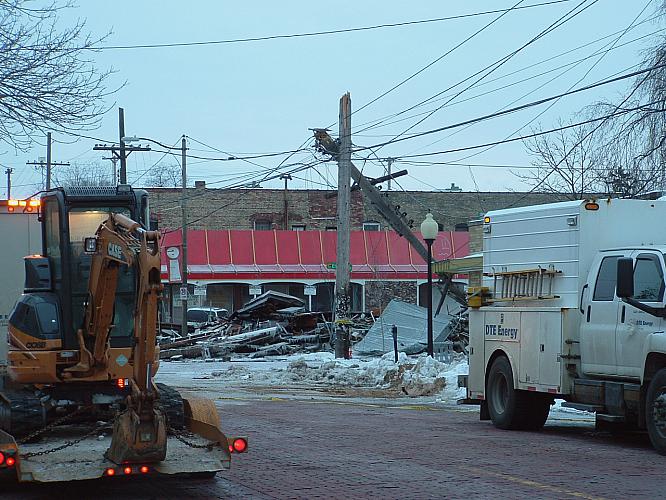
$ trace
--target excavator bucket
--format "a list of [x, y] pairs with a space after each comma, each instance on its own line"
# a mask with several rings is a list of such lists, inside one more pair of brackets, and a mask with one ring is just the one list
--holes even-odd
[[161, 410], [154, 409], [152, 418], [141, 418], [132, 408], [128, 408], [118, 416], [114, 422], [111, 444], [106, 454], [107, 458], [116, 464], [138, 464], [160, 462], [166, 458], [167, 446], [166, 419]]

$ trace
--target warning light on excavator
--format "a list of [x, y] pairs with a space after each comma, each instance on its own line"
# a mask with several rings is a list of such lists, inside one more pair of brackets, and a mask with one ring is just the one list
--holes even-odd
[[247, 448], [247, 443], [245, 439], [241, 438], [236, 438], [233, 442], [233, 448], [235, 452], [241, 453], [245, 452]]

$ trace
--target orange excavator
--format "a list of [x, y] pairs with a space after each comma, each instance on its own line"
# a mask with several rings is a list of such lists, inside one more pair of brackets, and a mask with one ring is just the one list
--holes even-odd
[[[160, 278], [160, 233], [146, 228], [149, 224], [147, 192], [122, 185], [102, 188], [59, 188], [45, 193], [40, 200], [43, 254], [25, 257], [25, 290], [9, 317], [7, 375], [0, 397], [0, 469], [14, 469], [19, 480], [48, 482], [121, 475], [193, 473], [211, 475], [229, 466], [231, 453], [247, 451], [246, 438], [227, 438], [220, 429], [218, 412], [211, 400], [189, 397], [153, 380], [159, 366], [159, 351], [156, 345], [159, 301], [162, 289]], [[66, 460], [54, 460], [59, 452]]]

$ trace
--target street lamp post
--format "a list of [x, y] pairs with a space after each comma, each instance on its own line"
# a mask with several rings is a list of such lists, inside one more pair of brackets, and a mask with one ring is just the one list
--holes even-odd
[[427, 245], [427, 351], [429, 356], [434, 357], [433, 321], [432, 292], [432, 245], [437, 237], [438, 229], [438, 224], [433, 218], [432, 213], [428, 213], [425, 219], [420, 226], [422, 236]]
[[[181, 226], [182, 240], [181, 263], [181, 288], [187, 289], [188, 285], [187, 262], [188, 255], [187, 250], [187, 197], [186, 192], [187, 180], [186, 167], [187, 149], [186, 136], [183, 135], [181, 141], [181, 148], [172, 147], [150, 138], [131, 136], [122, 137], [121, 140], [124, 143], [136, 142], [141, 140], [152, 142], [169, 150], [173, 150], [180, 149], [181, 154], [182, 187], [181, 192], [181, 212], [182, 222]], [[183, 337], [187, 337], [188, 333], [187, 316], [187, 309], [188, 305], [187, 294], [182, 301], [181, 333]]]

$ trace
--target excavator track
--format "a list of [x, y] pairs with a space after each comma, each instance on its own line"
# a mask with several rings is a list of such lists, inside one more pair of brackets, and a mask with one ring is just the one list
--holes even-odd
[[5, 390], [0, 394], [2, 406], [0, 422], [2, 429], [11, 434], [16, 438], [20, 439], [39, 429], [43, 428], [46, 424], [46, 418], [45, 411], [40, 398], [33, 393], [26, 390]]
[[156, 385], [159, 391], [159, 406], [166, 415], [168, 426], [179, 430], [185, 428], [185, 422], [183, 398], [177, 390], [171, 387], [161, 383], [157, 383]]

